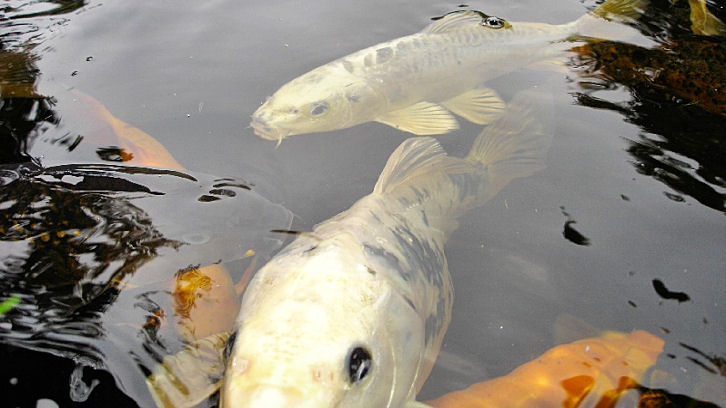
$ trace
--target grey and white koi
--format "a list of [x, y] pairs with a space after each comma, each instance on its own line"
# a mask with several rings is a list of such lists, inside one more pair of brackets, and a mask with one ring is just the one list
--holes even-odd
[[321, 66], [287, 83], [272, 95], [252, 116], [251, 126], [259, 137], [280, 141], [287, 136], [347, 128], [362, 123], [377, 121], [417, 135], [441, 134], [457, 129], [459, 124], [451, 112], [477, 124], [488, 124], [500, 115], [505, 106], [495, 91], [482, 86], [486, 81], [524, 67], [552, 68], [557, 64], [564, 66], [563, 52], [574, 45], [567, 40], [583, 35], [614, 39], [635, 35], [635, 30], [620, 24], [640, 15], [648, 0], [609, 0], [591, 12], [570, 23], [558, 25], [524, 22], [510, 22], [478, 11], [464, 10], [450, 13], [435, 21], [420, 32], [369, 47]]
[[311, 233], [303, 233], [258, 271], [245, 292], [232, 341], [222, 387], [221, 407], [407, 407], [424, 406], [415, 400], [434, 363], [451, 317], [453, 289], [443, 248], [460, 215], [494, 197], [512, 178], [523, 177], [542, 169], [551, 138], [542, 121], [532, 115], [540, 108], [531, 93], [516, 96], [504, 114], [479, 135], [465, 158], [449, 157], [431, 136], [406, 139], [390, 157], [372, 193], [359, 200], [351, 208], [316, 226]]

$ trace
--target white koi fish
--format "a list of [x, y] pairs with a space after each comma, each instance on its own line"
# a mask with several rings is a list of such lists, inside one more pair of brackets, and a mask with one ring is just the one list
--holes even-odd
[[495, 91], [481, 86], [486, 81], [524, 67], [553, 67], [553, 57], [564, 65], [563, 52], [573, 46], [568, 40], [580, 36], [591, 36], [615, 39], [633, 34], [634, 30], [620, 24], [641, 14], [648, 0], [609, 0], [591, 12], [568, 24], [556, 25], [542, 23], [510, 22], [478, 11], [464, 10], [450, 13], [435, 21], [420, 32], [369, 47], [321, 66], [285, 84], [252, 115], [251, 125], [257, 135], [263, 138], [280, 141], [287, 136], [348, 128], [358, 124], [375, 121], [418, 135], [441, 134], [457, 129], [459, 124], [451, 112], [479, 125], [489, 123], [500, 115], [505, 106]]
[[443, 246], [457, 224], [457, 218], [469, 209], [482, 205], [514, 178], [527, 176], [543, 168], [551, 136], [532, 114], [543, 106], [531, 94], [519, 93], [503, 115], [480, 134], [465, 158], [449, 157], [432, 137], [409, 138], [391, 155], [372, 193], [359, 200], [349, 209], [316, 226], [311, 233], [303, 233], [257, 272], [244, 294], [235, 333], [230, 339], [221, 397], [221, 407], [423, 407], [415, 398], [432, 368], [450, 320], [453, 298], [453, 290]]

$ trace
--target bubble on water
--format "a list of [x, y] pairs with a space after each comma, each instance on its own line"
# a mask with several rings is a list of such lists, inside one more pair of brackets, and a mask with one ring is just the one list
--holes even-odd
[[184, 242], [194, 245], [199, 245], [204, 244], [210, 241], [211, 237], [207, 234], [201, 233], [188, 233], [190, 234], [185, 234], [182, 238]]

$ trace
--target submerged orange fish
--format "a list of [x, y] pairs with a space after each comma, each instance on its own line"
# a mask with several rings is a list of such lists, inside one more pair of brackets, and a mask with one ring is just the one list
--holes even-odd
[[563, 407], [594, 406], [600, 408], [613, 407], [624, 392], [632, 388], [655, 361], [663, 349], [664, 341], [656, 336], [644, 331], [638, 330], [631, 333], [607, 332], [600, 337], [585, 339], [554, 347], [538, 358], [517, 368], [506, 376], [475, 384], [466, 389], [450, 393], [427, 403], [437, 408], [490, 408]]
[[[221, 265], [209, 265], [189, 268], [177, 272], [174, 282], [170, 283], [174, 309], [173, 320], [177, 330], [187, 341], [192, 342], [217, 333], [229, 331], [232, 327], [239, 307], [239, 296], [255, 264], [253, 260], [243, 279], [236, 286], [226, 268]], [[82, 102], [86, 115], [95, 119], [92, 127], [96, 130], [89, 135], [90, 143], [111, 143], [117, 145], [121, 161], [139, 166], [181, 170], [186, 170], [160, 142], [147, 133], [117, 118], [102, 104], [91, 96], [75, 90], [71, 92], [75, 99]], [[256, 254], [250, 249], [243, 257], [251, 257]], [[164, 319], [155, 319], [156, 324], [160, 324]]]

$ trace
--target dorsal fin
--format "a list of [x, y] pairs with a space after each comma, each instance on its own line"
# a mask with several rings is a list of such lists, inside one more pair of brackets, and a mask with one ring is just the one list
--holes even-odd
[[423, 30], [422, 32], [429, 33], [442, 33], [465, 29], [470, 29], [476, 26], [481, 26], [482, 22], [489, 16], [480, 11], [472, 10], [458, 10], [446, 14], [443, 16], [437, 19]]
[[391, 154], [374, 188], [374, 193], [386, 193], [391, 191], [408, 180], [437, 164], [448, 157], [437, 140], [431, 137], [414, 137], [406, 140]]

